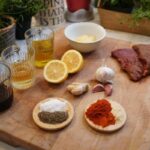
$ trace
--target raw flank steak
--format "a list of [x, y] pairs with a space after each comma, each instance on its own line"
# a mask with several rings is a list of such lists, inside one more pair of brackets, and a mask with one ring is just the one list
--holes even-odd
[[143, 65], [144, 69], [143, 76], [146, 76], [150, 74], [150, 45], [140, 44], [136, 44], [138, 45], [133, 45], [133, 47], [132, 47], [135, 51], [137, 54], [139, 59]]
[[136, 81], [138, 81], [143, 78], [144, 71], [144, 67], [142, 62], [140, 60], [138, 56], [138, 55], [134, 49], [130, 48], [121, 48], [123, 49], [119, 49], [112, 51], [112, 57], [114, 57], [120, 64], [122, 69], [127, 72], [131, 80]]

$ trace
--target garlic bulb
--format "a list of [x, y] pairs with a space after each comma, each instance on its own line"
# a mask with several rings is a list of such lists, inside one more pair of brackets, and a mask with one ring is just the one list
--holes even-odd
[[114, 70], [106, 66], [101, 66], [103, 67], [99, 67], [96, 71], [96, 75], [94, 76], [96, 76], [96, 80], [97, 80], [102, 83], [112, 83], [112, 81], [114, 77], [115, 73]]
[[77, 83], [75, 82], [67, 86], [67, 90], [69, 91], [74, 95], [80, 95], [88, 91], [88, 84], [86, 83]]

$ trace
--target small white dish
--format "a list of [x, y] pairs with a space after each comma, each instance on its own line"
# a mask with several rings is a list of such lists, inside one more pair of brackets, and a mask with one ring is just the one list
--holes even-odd
[[[98, 46], [101, 40], [105, 38], [106, 33], [105, 29], [101, 26], [97, 24], [89, 22], [83, 22], [79, 23], [74, 23], [66, 27], [64, 32], [65, 36], [69, 41], [70, 45], [76, 50], [81, 51], [79, 52], [85, 53], [90, 52], [96, 50], [96, 49]], [[76, 39], [81, 36], [83, 35], [90, 35], [95, 37], [96, 39], [96, 40], [91, 42], [85, 43], [77, 42]]]

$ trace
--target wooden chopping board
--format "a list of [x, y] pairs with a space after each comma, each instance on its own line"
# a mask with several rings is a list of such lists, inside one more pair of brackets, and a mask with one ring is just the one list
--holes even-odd
[[[42, 69], [36, 69], [36, 82], [34, 86], [28, 90], [22, 91], [14, 90], [14, 102], [12, 107], [7, 111], [0, 114], [0, 140], [4, 141], [12, 145], [24, 147], [31, 150], [149, 150], [150, 146], [150, 76], [136, 83], [129, 80], [127, 74], [120, 70], [120, 67], [115, 59], [110, 58], [111, 51], [117, 48], [131, 47], [132, 43], [117, 40], [109, 38], [105, 38], [100, 44], [96, 51], [88, 54], [84, 54], [85, 62], [83, 70], [76, 74], [70, 76], [64, 83], [56, 85], [50, 84], [45, 81], [42, 74]], [[114, 69], [116, 73], [113, 86], [114, 90], [112, 96], [107, 98], [119, 102], [125, 109], [127, 113], [127, 121], [124, 127], [119, 131], [109, 134], [101, 133], [96, 131], [89, 127], [84, 119], [83, 114], [84, 110], [88, 104], [100, 98], [105, 97], [103, 93], [97, 93], [93, 94], [90, 88], [89, 92], [79, 97], [75, 97], [66, 91], [66, 86], [70, 83], [76, 81], [88, 82], [92, 85], [96, 69], [101, 65], [104, 58], [107, 58], [106, 64]], [[75, 115], [73, 120], [69, 126], [61, 130], [52, 132], [43, 130], [35, 125], [32, 119], [32, 111], [35, 105], [40, 101], [51, 96], [63, 97], [73, 104], [75, 111]], [[70, 47], [67, 41], [64, 37], [63, 30], [55, 35], [55, 54], [58, 59]]]

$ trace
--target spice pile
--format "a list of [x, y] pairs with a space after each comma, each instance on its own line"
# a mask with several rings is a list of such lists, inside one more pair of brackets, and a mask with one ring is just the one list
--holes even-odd
[[66, 102], [61, 101], [54, 98], [54, 99], [51, 100], [43, 103], [40, 106], [40, 113], [39, 111], [38, 116], [41, 122], [45, 123], [54, 124], [62, 123], [62, 122], [66, 121], [68, 117], [68, 113], [67, 106]]
[[116, 121], [115, 118], [115, 116], [111, 113], [112, 107], [111, 109], [111, 105], [107, 100], [103, 99], [101, 100], [99, 100], [91, 105], [87, 110], [85, 114], [87, 118], [95, 124], [103, 127], [106, 127], [110, 125], [114, 125]]
[[66, 121], [68, 117], [68, 113], [66, 112], [61, 111], [51, 112], [52, 113], [49, 112], [43, 111], [39, 113], [38, 116], [40, 120], [41, 121], [45, 123], [54, 124], [61, 123], [65, 121], [65, 119]]

